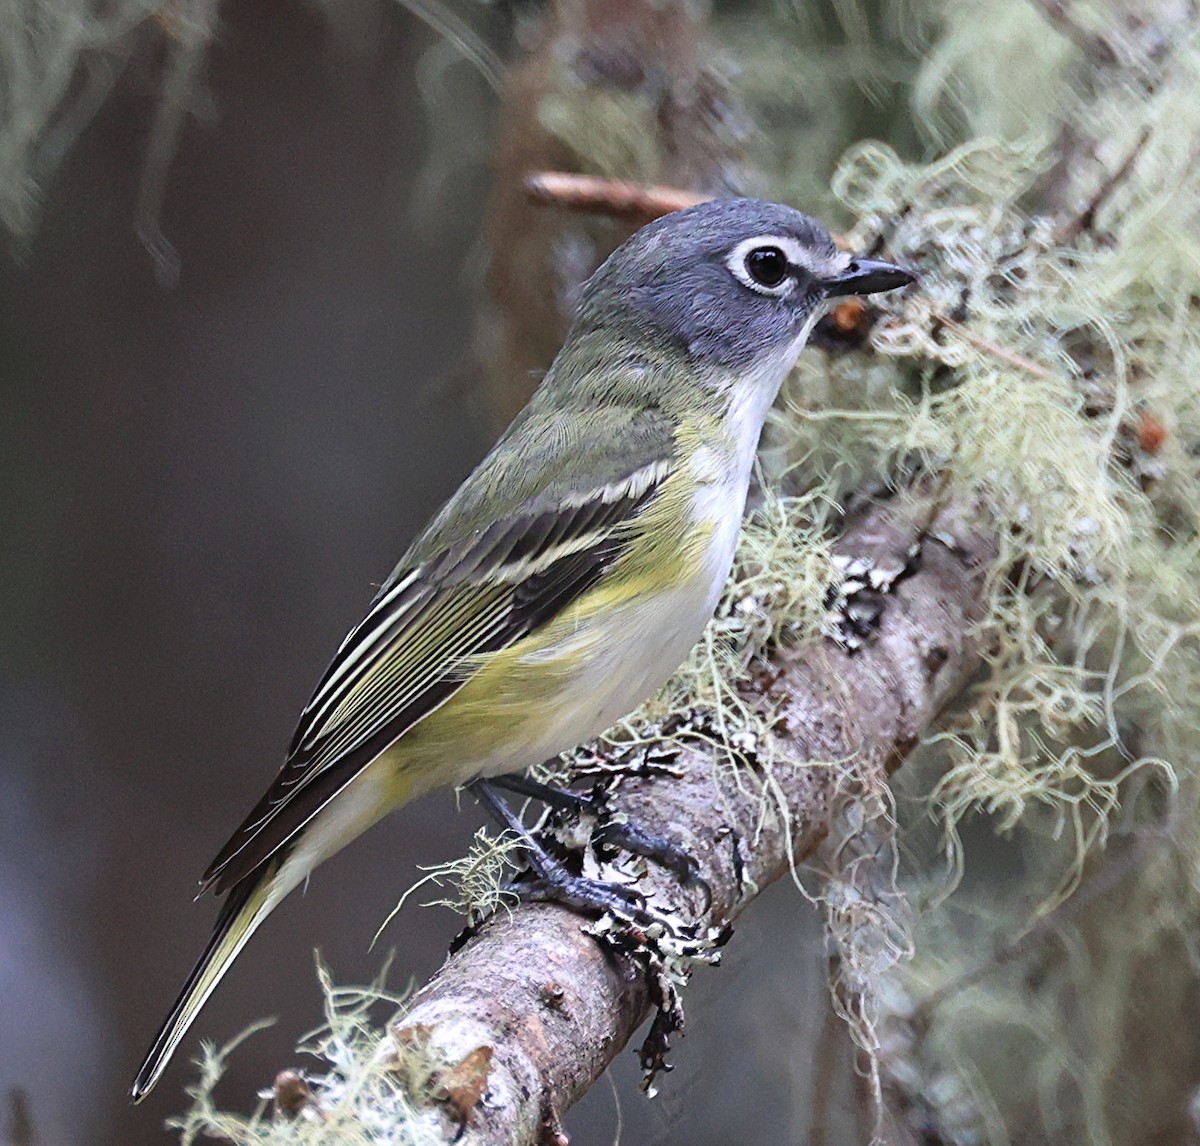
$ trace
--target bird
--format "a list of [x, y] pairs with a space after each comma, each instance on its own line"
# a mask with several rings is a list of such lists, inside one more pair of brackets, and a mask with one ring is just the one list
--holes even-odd
[[[597, 737], [661, 688], [703, 633], [732, 566], [760, 434], [778, 392], [829, 299], [901, 288], [916, 277], [903, 267], [839, 250], [819, 221], [787, 205], [747, 197], [709, 201], [664, 216], [635, 231], [583, 285], [564, 343], [526, 407], [409, 548], [334, 656], [301, 715], [281, 771], [202, 876], [201, 889], [226, 894], [210, 939], [155, 1038], [130, 1090], [135, 1103], [148, 1094], [225, 972], [270, 912], [321, 863], [388, 813], [435, 789], [472, 784], [493, 812], [520, 830], [491, 785], [522, 791], [520, 772]], [[604, 889], [562, 875], [543, 854], [539, 872], [571, 902], [603, 902]]]

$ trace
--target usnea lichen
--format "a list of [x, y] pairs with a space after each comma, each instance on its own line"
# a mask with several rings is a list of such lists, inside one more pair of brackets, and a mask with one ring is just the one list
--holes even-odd
[[[777, 480], [836, 499], [920, 467], [946, 476], [946, 494], [988, 505], [1001, 543], [982, 632], [988, 668], [945, 729], [932, 734], [897, 778], [904, 846], [918, 860], [898, 884], [923, 910], [914, 923], [915, 958], [873, 982], [887, 1091], [942, 1142], [1128, 1141], [1151, 1132], [1181, 1133], [1191, 1084], [1178, 1062], [1178, 1011], [1195, 985], [1197, 764], [1200, 705], [1197, 413], [1200, 179], [1200, 46], [1188, 5], [1075, 4], [1060, 35], [1035, 4], [914, 5], [933, 29], [911, 105], [941, 153], [930, 162], [905, 161], [887, 144], [860, 143], [843, 156], [830, 186], [849, 216], [848, 242], [921, 267], [922, 290], [880, 300], [868, 356], [807, 357], [764, 457]], [[959, 840], [959, 825], [983, 813], [1008, 844]], [[936, 852], [949, 854], [951, 873], [930, 879]], [[987, 877], [995, 855], [1006, 856], [1002, 876]], [[954, 892], [963, 869], [975, 879]]]
[[[1200, 188], [1192, 159], [1200, 148], [1200, 49], [1191, 35], [1151, 50], [1144, 27], [1117, 38], [1110, 57], [1089, 38], [1124, 24], [1117, 6], [1074, 4], [1075, 36], [1051, 29], [1034, 5], [913, 3], [908, 53], [888, 83], [907, 87], [909, 121], [889, 133], [906, 150], [924, 132], [936, 155], [918, 163], [885, 143], [856, 143], [842, 157], [824, 194], [801, 162], [807, 137], [853, 138], [852, 114], [780, 125], [772, 195], [841, 211], [850, 247], [877, 250], [921, 270], [921, 289], [873, 300], [864, 348], [804, 356], [763, 445], [761, 502], [747, 523], [734, 579], [702, 643], [666, 689], [612, 735], [622, 742], [656, 737], [673, 713], [707, 709], [727, 746], [760, 742], [735, 683], [770, 642], [815, 636], [833, 580], [828, 524], [855, 491], [903, 484], [914, 471], [939, 475], [941, 494], [986, 505], [1001, 545], [981, 634], [987, 668], [946, 727], [930, 734], [900, 775], [896, 808], [875, 791], [843, 831], [844, 872], [826, 872], [831, 939], [840, 954], [837, 1001], [870, 1057], [880, 1094], [916, 1108], [947, 1142], [1128, 1141], [1130, 1121], [1154, 1115], [1111, 1100], [1105, 1083], [1137, 1062], [1153, 1024], [1134, 1012], [1168, 1017], [1194, 981], [1189, 934], [1200, 904], [1195, 883], [1200, 610], [1197, 576], [1200, 428], [1196, 299], [1200, 297]], [[983, 813], [1017, 855], [1001, 888], [954, 889], [980, 846], [959, 840], [959, 825]], [[898, 32], [848, 20], [838, 62], [875, 91]], [[732, 31], [731, 41], [745, 56], [746, 93], [762, 124], [805, 94], [769, 84], [753, 64], [759, 38]], [[894, 816], [912, 853], [949, 855], [949, 875], [896, 873]], [[1151, 1004], [1136, 984], [1150, 965], [1165, 987]], [[820, 54], [821, 44], [795, 35], [798, 53]], [[1116, 833], [1115, 862], [1107, 868], [1100, 847]], [[855, 885], [848, 871], [868, 873], [874, 887]]]
[[445, 895], [423, 902], [421, 906], [438, 906], [447, 908], [463, 916], [470, 922], [476, 922], [502, 909], [510, 908], [517, 903], [517, 897], [507, 886], [509, 877], [521, 864], [521, 841], [508, 832], [496, 837], [483, 828], [477, 830], [467, 855], [458, 860], [420, 869], [426, 874], [407, 890], [380, 926], [373, 941], [377, 942], [384, 930], [414, 893], [428, 885], [441, 889], [448, 889]]
[[[288, 1114], [269, 1108], [270, 1091], [264, 1093], [258, 1109], [248, 1116], [230, 1113], [219, 1106], [213, 1093], [222, 1073], [224, 1060], [253, 1029], [221, 1049], [206, 1045], [200, 1065], [200, 1081], [190, 1090], [194, 1103], [186, 1115], [171, 1124], [179, 1133], [183, 1146], [214, 1138], [246, 1146], [321, 1146], [333, 1143], [361, 1146], [385, 1143], [395, 1146], [436, 1146], [445, 1142], [445, 1125], [425, 1101], [421, 1081], [435, 1078], [439, 1064], [423, 1055], [420, 1047], [398, 1047], [378, 1020], [394, 1012], [404, 1000], [385, 989], [386, 965], [375, 982], [365, 987], [336, 987], [327, 968], [317, 963], [324, 1001], [326, 1022], [303, 1041], [298, 1051], [319, 1061], [319, 1103], [304, 1101], [303, 1089]], [[297, 1075], [299, 1088], [308, 1085]]]
[[[1200, 808], [1200, 386], [1200, 53], [1192, 6], [1179, 0], [1040, 2], [917, 0], [890, 5], [848, 1], [815, 10], [793, 5], [715, 20], [758, 132], [753, 143], [767, 193], [834, 219], [852, 248], [881, 251], [921, 270], [920, 289], [872, 300], [864, 347], [805, 354], [762, 450], [762, 500], [746, 526], [734, 579], [702, 643], [665, 690], [615, 734], [651, 738], [674, 712], [705, 708], [731, 744], [758, 740], [735, 683], [770, 642], [817, 634], [832, 581], [828, 525], [854, 492], [902, 484], [915, 471], [938, 475], [943, 495], [986, 505], [1002, 549], [989, 583], [985, 671], [946, 726], [930, 735], [897, 778], [897, 807], [876, 804], [846, 831], [886, 877], [868, 898], [834, 880], [828, 893], [847, 986], [839, 995], [884, 1074], [881, 1087], [915, 1105], [944, 1142], [1129, 1141], [1157, 1126], [1178, 1129], [1187, 1087], [1183, 1015], [1194, 1016]], [[8, 90], [22, 95], [0, 119], [0, 216], [17, 231], [33, 221], [37, 184], [113, 74], [103, 60], [155, 14], [206, 10], [147, 2], [113, 17], [17, 4], [3, 41]], [[388, 1102], [371, 1056], [338, 1017], [321, 1052], [352, 1084], [348, 1111]], [[299, 1124], [229, 1121], [213, 1107], [209, 1068], [184, 1137], [213, 1129], [244, 1142], [329, 1140]], [[615, 107], [595, 169], [632, 179], [658, 168]], [[912, 853], [950, 855], [950, 876], [891, 875], [889, 820], [895, 814]], [[564, 99], [547, 103], [547, 130], [585, 154], [595, 138]], [[911, 962], [898, 965], [897, 890], [917, 905]], [[1004, 881], [953, 890], [961, 871], [1004, 863]], [[1008, 844], [959, 839], [971, 821], [996, 829]], [[1142, 1102], [1113, 1097], [1112, 1079], [1138, 1078]], [[91, 81], [76, 89], [81, 61], [95, 60]]]

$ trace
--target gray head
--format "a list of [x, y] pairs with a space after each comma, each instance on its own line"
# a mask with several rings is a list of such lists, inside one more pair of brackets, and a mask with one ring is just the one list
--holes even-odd
[[633, 330], [702, 363], [742, 370], [767, 357], [774, 357], [803, 341], [823, 301], [834, 296], [890, 290], [913, 281], [911, 273], [890, 264], [858, 258], [837, 249], [826, 230], [814, 219], [786, 205], [753, 199], [714, 200], [663, 217], [638, 231], [601, 266], [583, 289], [574, 332], [614, 327]]

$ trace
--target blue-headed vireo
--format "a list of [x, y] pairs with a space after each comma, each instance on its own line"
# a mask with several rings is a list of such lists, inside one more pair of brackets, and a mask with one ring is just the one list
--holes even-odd
[[913, 278], [902, 268], [840, 252], [817, 221], [787, 206], [747, 198], [709, 202], [659, 219], [637, 232], [602, 265], [584, 288], [566, 341], [528, 406], [410, 548], [338, 651], [302, 715], [281, 773], [206, 871], [201, 884], [227, 894], [211, 939], [158, 1034], [131, 1090], [136, 1101], [150, 1090], [206, 999], [259, 924], [315, 867], [390, 811], [433, 789], [516, 772], [578, 746], [613, 725], [663, 684], [696, 642], [713, 611], [731, 567], [757, 445], [766, 415], [827, 299], [899, 288]]

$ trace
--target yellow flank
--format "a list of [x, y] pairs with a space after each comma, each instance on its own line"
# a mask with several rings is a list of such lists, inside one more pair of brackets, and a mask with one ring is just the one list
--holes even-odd
[[[471, 679], [443, 705], [410, 730], [385, 753], [397, 804], [431, 789], [485, 775], [520, 770], [569, 749], [611, 726], [663, 683], [694, 642], [711, 608], [712, 581], [705, 558], [715, 523], [694, 521], [690, 503], [695, 487], [682, 472], [668, 479], [659, 495], [629, 527], [639, 539], [599, 583], [546, 624], [510, 647], [470, 659]], [[662, 657], [646, 656], [647, 633], [661, 629]]]
[[[652, 576], [616, 585], [604, 584], [591, 591], [549, 623], [507, 649], [482, 656], [470, 680], [441, 707], [411, 729], [388, 751], [397, 783], [405, 788], [402, 798], [410, 798], [431, 787], [463, 782], [477, 774], [520, 770], [571, 747], [608, 726], [611, 721], [596, 726], [610, 706], [604, 704], [603, 679], [633, 670], [632, 665], [618, 663], [618, 654], [645, 636], [639, 613], [655, 607], [664, 595]], [[581, 711], [580, 705], [593, 705], [595, 712]]]

